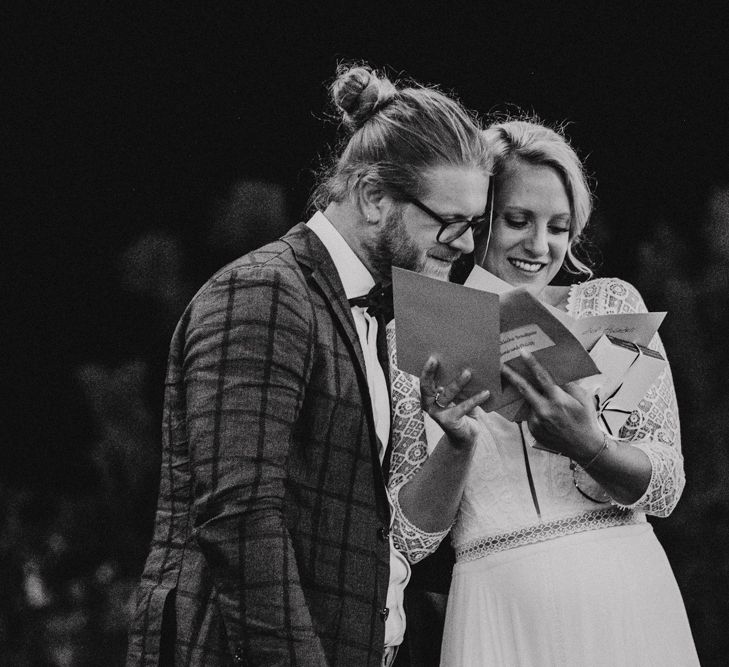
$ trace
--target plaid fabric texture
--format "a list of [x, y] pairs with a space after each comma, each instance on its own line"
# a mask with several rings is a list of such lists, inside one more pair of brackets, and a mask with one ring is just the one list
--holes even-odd
[[301, 223], [282, 239], [241, 258], [216, 274], [195, 296], [178, 325], [171, 346], [166, 383], [160, 489], [153, 541], [138, 591], [130, 632], [128, 665], [157, 665], [172, 657], [179, 665], [381, 665], [384, 639], [384, 612], [389, 574], [389, 549], [382, 530], [390, 522], [362, 356], [351, 313], [336, 271], [322, 243]]

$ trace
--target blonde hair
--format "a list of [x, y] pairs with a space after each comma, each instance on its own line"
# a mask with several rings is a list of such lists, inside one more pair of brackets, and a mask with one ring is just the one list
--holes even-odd
[[363, 182], [376, 183], [392, 196], [404, 193], [415, 197], [423, 194], [422, 173], [432, 167], [444, 165], [474, 167], [490, 175], [493, 162], [475, 116], [453, 98], [435, 88], [412, 83], [401, 87], [367, 65], [340, 65], [336, 78], [330, 87], [331, 98], [341, 119], [344, 136], [340, 142], [341, 152], [325, 170], [311, 198], [312, 205], [323, 210], [330, 202], [342, 202]]
[[568, 272], [584, 274], [592, 278], [592, 270], [573, 254], [583, 239], [582, 235], [592, 212], [593, 198], [582, 162], [564, 134], [562, 128], [553, 129], [537, 121], [519, 119], [494, 123], [483, 132], [494, 158], [494, 184], [497, 188], [499, 177], [510, 163], [521, 161], [532, 164], [549, 166], [559, 174], [565, 187], [571, 207], [571, 217], [568, 248], [564, 267]]

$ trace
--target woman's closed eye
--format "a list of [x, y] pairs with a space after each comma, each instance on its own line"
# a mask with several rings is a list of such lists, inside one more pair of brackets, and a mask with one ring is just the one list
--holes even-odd
[[557, 235], [567, 233], [570, 231], [569, 225], [549, 225], [549, 229], [551, 233]]
[[[513, 229], [524, 229], [535, 221], [530, 218], [525, 216], [512, 215], [504, 215], [503, 218], [506, 224]], [[570, 222], [559, 220], [554, 222], [550, 222], [547, 226], [550, 233], [554, 235], [561, 235], [570, 231]]]
[[524, 217], [519, 217], [511, 215], [508, 215], [504, 217], [505, 222], [511, 227], [517, 229], [521, 229], [525, 227], [529, 224], [529, 220]]

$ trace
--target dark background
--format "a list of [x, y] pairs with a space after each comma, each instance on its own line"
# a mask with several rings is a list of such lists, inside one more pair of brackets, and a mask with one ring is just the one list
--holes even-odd
[[355, 59], [455, 91], [465, 105], [482, 113], [520, 108], [550, 121], [570, 121], [567, 132], [585, 160], [595, 186], [598, 207], [591, 226], [599, 275], [617, 275], [638, 285], [650, 308], [670, 311], [662, 331], [674, 371], [681, 410], [688, 486], [673, 517], [653, 522], [677, 574], [704, 664], [723, 664], [727, 654], [729, 511], [727, 441], [722, 422], [729, 403], [720, 374], [729, 360], [724, 349], [729, 293], [729, 88], [724, 61], [729, 25], [722, 15], [692, 3], [607, 3], [431, 2], [369, 3], [345, 2], [150, 3], [37, 3], [3, 9], [3, 156], [4, 354], [3, 444], [0, 454], [0, 590], [0, 664], [118, 664], [123, 657], [127, 602], [143, 562], [153, 505], [162, 375], [168, 338], [186, 300], [217, 266], [305, 218], [314, 172], [336, 138], [336, 124], [327, 118], [327, 86], [339, 61]]

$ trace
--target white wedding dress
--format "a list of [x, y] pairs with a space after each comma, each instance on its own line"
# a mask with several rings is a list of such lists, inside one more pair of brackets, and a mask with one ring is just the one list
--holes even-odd
[[[507, 421], [494, 413], [480, 413], [484, 429], [476, 448], [459, 511], [450, 535], [456, 554], [441, 655], [443, 667], [595, 667], [692, 666], [698, 661], [680, 592], [664, 552], [645, 515], [668, 516], [680, 498], [684, 483], [678, 416], [671, 374], [667, 367], [620, 432], [621, 445], [641, 448], [652, 461], [652, 479], [643, 497], [629, 507], [616, 505], [583, 471], [577, 479], [582, 490], [599, 502], [583, 497], [574, 485], [569, 458], [532, 448], [534, 441], [526, 426]], [[391, 482], [396, 508], [394, 527], [395, 545], [414, 563], [434, 551], [447, 533], [425, 533], [409, 522], [397, 504], [397, 492], [428, 456], [422, 438], [403, 437], [394, 442]], [[567, 309], [572, 317], [646, 311], [640, 296], [631, 285], [615, 279], [599, 279], [571, 287]], [[665, 353], [657, 335], [651, 346]]]

